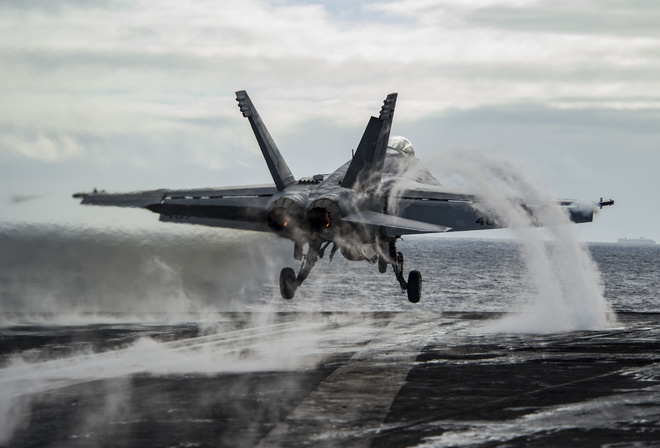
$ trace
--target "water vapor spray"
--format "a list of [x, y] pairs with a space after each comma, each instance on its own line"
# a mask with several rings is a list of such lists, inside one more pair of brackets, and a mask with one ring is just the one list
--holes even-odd
[[[492, 331], [543, 333], [601, 329], [613, 324], [613, 315], [610, 306], [603, 296], [603, 286], [599, 271], [585, 245], [579, 238], [575, 227], [565, 210], [558, 206], [556, 199], [543, 188], [539, 180], [528, 177], [525, 172], [510, 161], [481, 151], [461, 149], [434, 160], [434, 166], [447, 175], [441, 179], [444, 186], [449, 184], [471, 189], [478, 194], [479, 202], [474, 205], [478, 210], [504, 226], [508, 224], [521, 244], [521, 252], [527, 269], [528, 289], [532, 294], [530, 306], [526, 313], [507, 317], [492, 327]], [[518, 198], [526, 204], [534, 204], [533, 216], [513, 198]], [[544, 228], [533, 228], [539, 224]]]
[[[101, 431], [111, 422], [139, 421], [150, 408], [136, 404], [132, 379], [138, 376], [217, 378], [222, 374], [253, 372], [285, 372], [311, 368], [327, 357], [345, 351], [352, 354], [355, 343], [364, 345], [373, 335], [369, 318], [344, 318], [344, 325], [338, 325], [321, 313], [282, 318], [279, 322], [266, 322], [256, 326], [247, 315], [240, 323], [237, 319], [219, 322], [213, 333], [196, 324], [200, 331], [200, 335], [172, 340], [172, 326], [141, 325], [125, 326], [102, 326], [106, 330], [134, 329], [135, 336], [154, 333], [154, 337], [141, 337], [127, 344], [104, 351], [96, 351], [89, 347], [82, 347], [67, 356], [43, 359], [49, 354], [35, 351], [24, 351], [8, 358], [0, 371], [0, 445], [9, 442], [17, 431], [29, 428], [32, 407], [41, 402], [62, 400], [63, 395], [60, 391], [68, 388], [68, 394], [84, 393], [87, 389], [102, 399], [102, 407], [80, 403], [80, 415], [75, 419], [81, 426], [72, 430], [78, 435]], [[195, 407], [213, 406], [213, 400], [226, 398], [206, 395]], [[255, 409], [237, 409], [237, 413], [248, 418]], [[169, 403], [167, 397], [153, 397], [163, 407], [163, 402]], [[180, 399], [173, 398], [170, 407], [181, 406]], [[240, 387], [250, 387], [233, 378], [233, 385]], [[294, 382], [285, 387], [290, 391], [298, 387]]]

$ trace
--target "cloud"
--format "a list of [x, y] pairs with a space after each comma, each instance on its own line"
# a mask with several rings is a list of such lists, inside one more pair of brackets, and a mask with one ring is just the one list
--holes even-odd
[[8, 149], [25, 157], [42, 161], [51, 162], [57, 162], [71, 158], [77, 157], [83, 153], [83, 149], [79, 143], [73, 138], [67, 135], [51, 135], [40, 133], [39, 134], [21, 139], [15, 135], [0, 135], [0, 148], [4, 150]]
[[[214, 97], [221, 93], [230, 96], [232, 89], [257, 88], [268, 98], [287, 102], [293, 94], [321, 101], [336, 97], [359, 106], [362, 97], [375, 97], [410, 86], [408, 96], [412, 100], [433, 99], [427, 107], [437, 111], [454, 102], [471, 107], [530, 97], [542, 101], [555, 97], [584, 96], [585, 84], [590, 84], [591, 102], [616, 93], [620, 105], [657, 87], [657, 42], [624, 40], [616, 33], [594, 40], [592, 36], [568, 35], [562, 31], [541, 33], [512, 25], [495, 26], [483, 18], [500, 10], [505, 17], [521, 14], [571, 14], [574, 9], [566, 4], [517, 2], [432, 2], [415, 0], [367, 5], [364, 10], [401, 19], [376, 22], [361, 14], [362, 21], [349, 21], [330, 4], [295, 4], [246, 1], [211, 9], [207, 3], [151, 2], [120, 2], [115, 8], [86, 10], [70, 8], [55, 17], [24, 13], [20, 19], [7, 15], [0, 53], [8, 68], [0, 78], [1, 83], [18, 91], [41, 91], [46, 88], [73, 96], [92, 95], [101, 103], [119, 93], [139, 101], [167, 101], [176, 106], [186, 103], [186, 95]], [[600, 13], [594, 5], [587, 4], [581, 11], [582, 16], [598, 18]], [[307, 108], [301, 114], [319, 116], [324, 110]], [[645, 21], [645, 13], [631, 9], [629, 13]], [[473, 95], [476, 82], [480, 96]]]
[[0, 10], [10, 10], [28, 12], [32, 12], [37, 11], [47, 13], [58, 13], [67, 8], [106, 8], [113, 4], [119, 3], [115, 0], [61, 0], [55, 1], [45, 0], [4, 0], [0, 4]]
[[499, 4], [478, 9], [469, 16], [469, 20], [477, 24], [508, 30], [513, 30], [537, 33], [557, 33], [562, 34], [618, 36], [628, 38], [660, 38], [660, 30], [657, 25], [660, 20], [660, 10], [657, 3], [646, 0], [629, 1], [615, 0], [573, 0], [571, 1], [557, 1], [550, 3], [531, 3], [524, 6]]
[[631, 134], [660, 134], [657, 124], [660, 119], [660, 109], [623, 110], [602, 108], [580, 109], [562, 109], [549, 107], [541, 104], [528, 104], [523, 103], [503, 106], [494, 106], [463, 110], [458, 109], [448, 110], [440, 118], [454, 126], [479, 122], [487, 125], [539, 126], [549, 128], [566, 129], [571, 128], [575, 130], [595, 129], [603, 133], [619, 132]]

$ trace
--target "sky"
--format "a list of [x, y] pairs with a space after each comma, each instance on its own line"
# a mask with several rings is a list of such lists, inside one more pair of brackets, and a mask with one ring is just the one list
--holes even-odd
[[213, 187], [272, 182], [249, 126], [236, 107], [234, 91], [247, 90], [296, 177], [330, 172], [349, 159], [370, 116], [377, 114], [387, 93], [399, 92], [392, 134], [409, 137], [420, 160], [437, 160], [437, 155], [466, 148], [508, 157], [558, 197], [591, 200], [614, 198], [616, 205], [600, 213], [593, 224], [579, 226], [585, 241], [615, 241], [620, 237], [648, 237], [660, 242], [660, 213], [654, 202], [660, 189], [660, 5], [654, 0], [442, 0], [358, 1], [248, 0], [237, 1], [169, 0], [3, 0], [0, 7], [0, 223], [158, 228], [157, 215], [141, 210], [79, 206], [70, 194], [95, 188], [111, 191]]

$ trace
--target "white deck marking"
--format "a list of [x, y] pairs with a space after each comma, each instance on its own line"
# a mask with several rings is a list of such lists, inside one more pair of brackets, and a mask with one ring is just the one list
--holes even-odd
[[357, 353], [344, 365], [334, 371], [280, 424], [276, 427], [259, 443], [258, 447], [304, 446], [333, 446], [340, 442], [343, 446], [368, 447], [387, 414], [395, 397], [403, 384], [419, 353], [438, 327], [438, 315], [429, 315], [402, 313], [393, 318], [389, 323], [370, 343]]

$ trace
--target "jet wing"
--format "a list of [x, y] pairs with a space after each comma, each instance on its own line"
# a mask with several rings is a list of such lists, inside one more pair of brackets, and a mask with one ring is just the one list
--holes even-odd
[[370, 225], [381, 228], [386, 236], [388, 237], [397, 235], [427, 233], [448, 232], [450, 228], [443, 226], [417, 221], [396, 216], [370, 211], [363, 211], [348, 216], [343, 219], [345, 221]]
[[[483, 201], [476, 195], [463, 193], [442, 187], [430, 186], [392, 191], [388, 203], [388, 212], [405, 219], [428, 224], [448, 227], [449, 232], [477, 230], [484, 230], [498, 228], [509, 228], [509, 223], [496, 216], [490, 216], [479, 210], [479, 204]], [[565, 208], [571, 220], [576, 223], [592, 222], [595, 204], [567, 199], [557, 199], [557, 206]], [[541, 225], [534, 221], [534, 209], [539, 206], [527, 204], [517, 199], [511, 198], [531, 215], [534, 225]]]
[[220, 188], [179, 190], [163, 189], [124, 193], [110, 193], [95, 190], [89, 193], [77, 193], [72, 196], [81, 200], [81, 204], [88, 205], [144, 208], [160, 215], [160, 221], [193, 224], [249, 230], [267, 231], [266, 218], [266, 205], [269, 199], [278, 189], [273, 185], [256, 185], [252, 186]]

